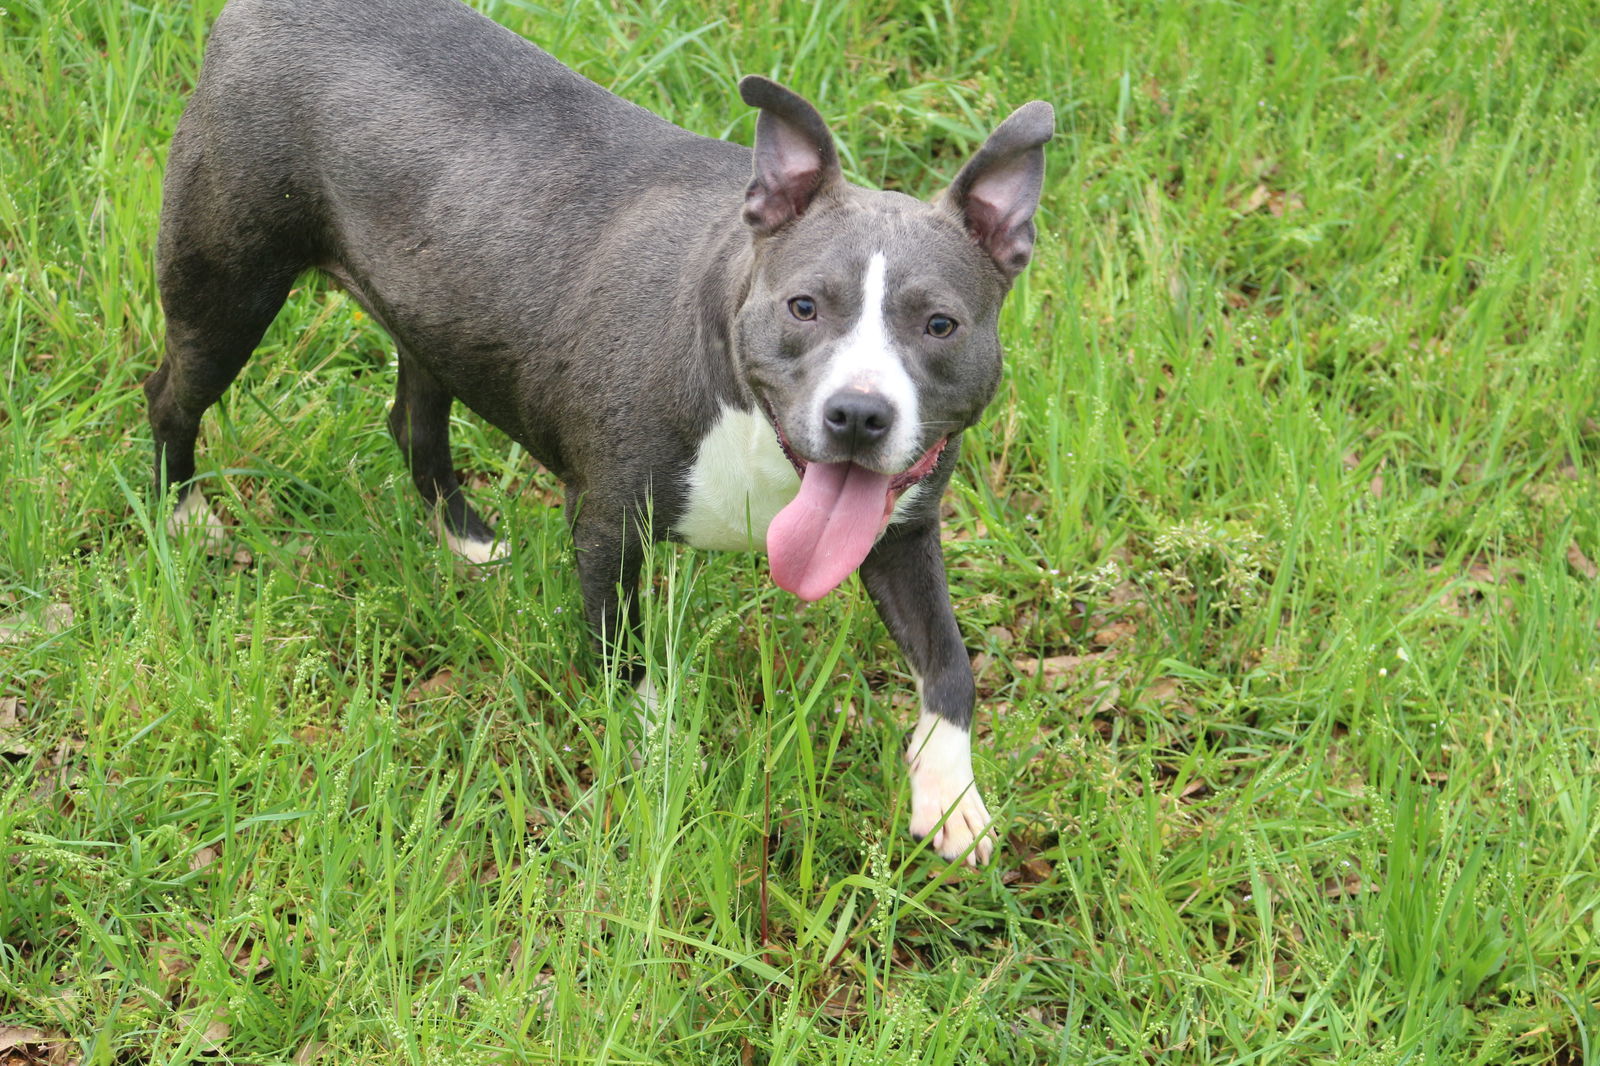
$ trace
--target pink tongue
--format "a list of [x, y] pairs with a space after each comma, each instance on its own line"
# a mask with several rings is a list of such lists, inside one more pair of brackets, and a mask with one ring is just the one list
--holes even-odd
[[889, 493], [890, 478], [849, 462], [815, 463], [807, 464], [797, 497], [772, 520], [767, 531], [767, 548], [774, 583], [807, 601], [818, 600], [838, 586], [862, 563], [883, 527], [892, 505]]

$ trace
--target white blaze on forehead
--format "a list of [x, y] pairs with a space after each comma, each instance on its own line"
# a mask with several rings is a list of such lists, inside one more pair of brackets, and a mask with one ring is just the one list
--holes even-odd
[[861, 313], [850, 333], [839, 342], [814, 391], [809, 430], [822, 435], [827, 403], [838, 391], [857, 390], [880, 395], [889, 403], [894, 421], [884, 448], [885, 473], [900, 473], [919, 458], [920, 418], [916, 388], [892, 340], [885, 315], [887, 263], [883, 252], [872, 253], [862, 280]]

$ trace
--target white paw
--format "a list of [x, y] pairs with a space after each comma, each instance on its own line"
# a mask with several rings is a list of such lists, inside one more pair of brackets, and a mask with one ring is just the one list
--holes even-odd
[[168, 535], [175, 538], [197, 535], [203, 538], [204, 545], [208, 551], [218, 548], [226, 541], [225, 526], [209, 507], [201, 491], [197, 488], [193, 488], [183, 495], [166, 523]]
[[656, 764], [675, 773], [691, 772], [695, 766], [703, 775], [709, 767], [702, 746], [696, 743], [691, 751], [686, 750], [687, 741], [681, 739], [672, 722], [672, 711], [666, 696], [647, 675], [636, 687], [631, 697], [638, 730], [628, 738], [628, 752], [633, 768], [638, 772]]
[[633, 699], [637, 723], [637, 740], [630, 738], [629, 747], [630, 759], [635, 770], [642, 770], [647, 760], [646, 753], [658, 730], [663, 727], [660, 696], [652, 680], [647, 675], [635, 689]]
[[447, 545], [454, 554], [470, 565], [477, 566], [499, 561], [508, 557], [510, 553], [510, 545], [504, 540], [487, 541], [461, 538], [445, 529], [444, 536]]
[[931, 846], [942, 858], [953, 861], [964, 856], [967, 864], [975, 867], [989, 862], [997, 843], [990, 816], [975, 783], [970, 756], [970, 733], [927, 711], [922, 712], [906, 755], [910, 770], [912, 800], [909, 830], [918, 840], [931, 836]]

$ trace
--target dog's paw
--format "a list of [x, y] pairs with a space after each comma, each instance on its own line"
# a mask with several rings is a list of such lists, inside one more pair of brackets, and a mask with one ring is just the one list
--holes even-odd
[[918, 841], [931, 835], [931, 846], [943, 858], [951, 861], [964, 857], [968, 865], [975, 867], [989, 862], [998, 843], [990, 815], [975, 784], [970, 757], [970, 737], [967, 731], [925, 712], [919, 721], [907, 753], [912, 799], [909, 830]]
[[206, 551], [214, 554], [220, 550], [226, 540], [225, 526], [209, 506], [199, 488], [192, 488], [184, 495], [174, 509], [166, 524], [168, 536], [175, 538], [200, 537]]
[[447, 546], [456, 556], [470, 567], [478, 567], [503, 560], [510, 556], [510, 546], [508, 542], [498, 539], [488, 541], [459, 537], [448, 530], [444, 530], [444, 537]]
[[664, 726], [659, 693], [652, 680], [647, 677], [639, 682], [632, 696], [637, 726], [637, 736], [629, 738], [629, 755], [633, 768], [637, 771], [642, 770], [647, 762], [647, 755], [653, 741], [659, 741], [659, 732]]

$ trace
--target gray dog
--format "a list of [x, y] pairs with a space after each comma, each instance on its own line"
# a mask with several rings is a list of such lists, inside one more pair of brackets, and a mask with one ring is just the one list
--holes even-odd
[[761, 76], [740, 81], [742, 100], [759, 110], [754, 150], [691, 134], [603, 90], [501, 26], [450, 0], [233, 0], [215, 22], [198, 87], [175, 133], [166, 175], [159, 244], [159, 286], [168, 324], [165, 361], [146, 383], [158, 490], [179, 486], [174, 525], [218, 526], [192, 479], [198, 421], [241, 370], [298, 276], [314, 268], [338, 280], [395, 341], [400, 371], [389, 426], [425, 502], [439, 511], [450, 546], [473, 562], [498, 558], [506, 549], [465, 499], [451, 465], [447, 420], [453, 397], [507, 433], [564, 481], [587, 622], [633, 683], [644, 686], [632, 641], [639, 621], [635, 592], [645, 537], [720, 549], [766, 548], [775, 582], [807, 601], [822, 597], [856, 571], [915, 674], [923, 708], [908, 751], [912, 792], [911, 831], [947, 858], [987, 861], [995, 845], [990, 816], [974, 784], [969, 743], [975, 688], [944, 577], [937, 503], [956, 463], [960, 437], [992, 400], [1002, 367], [995, 322], [1011, 282], [1029, 261], [1053, 110], [1036, 100], [1009, 116], [933, 203], [846, 183], [829, 129], [807, 100]]

